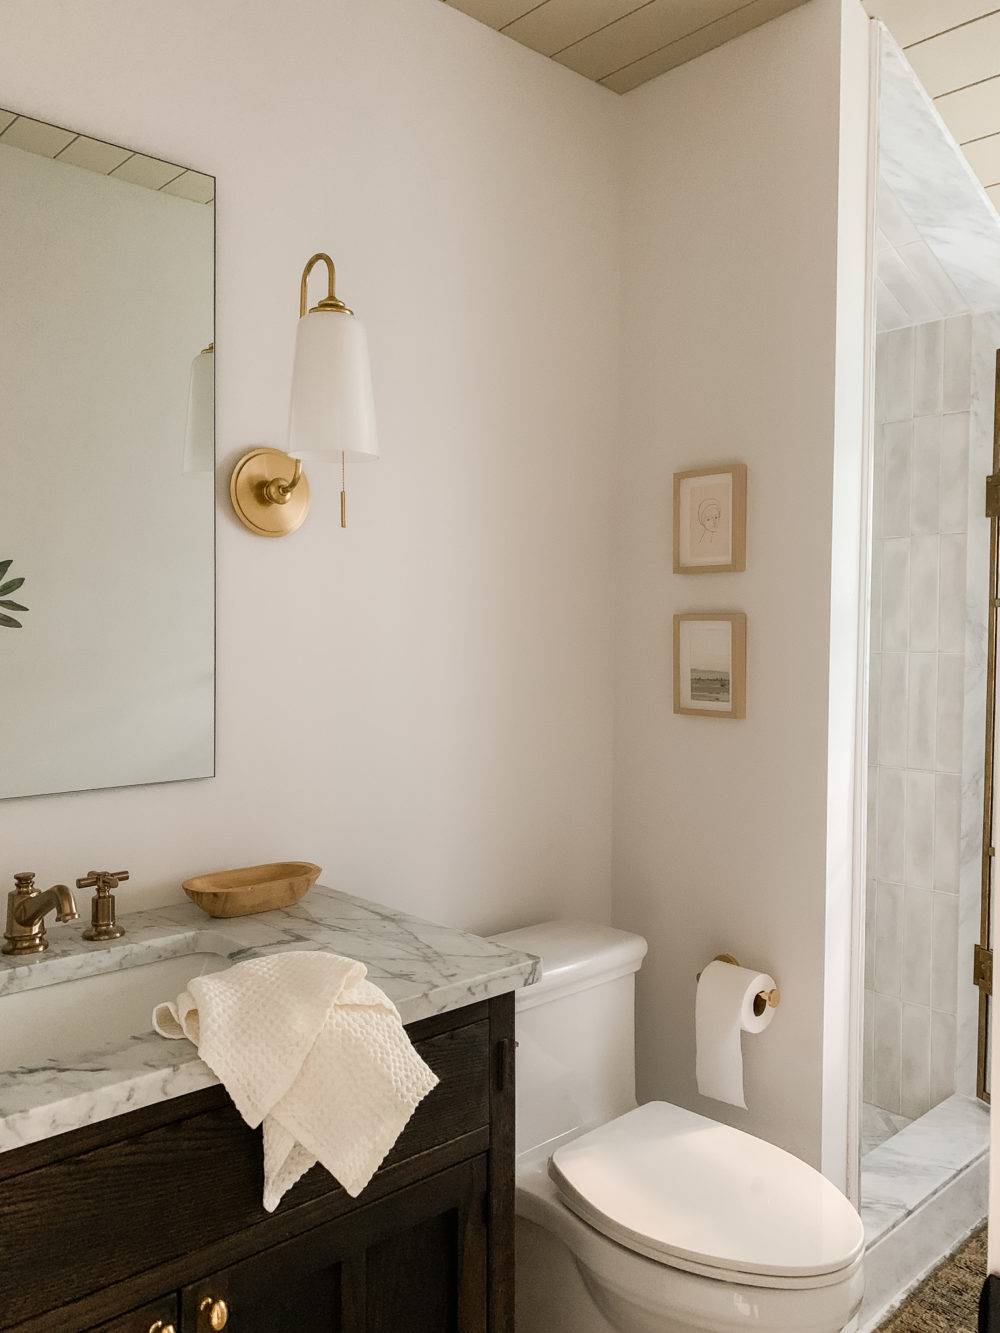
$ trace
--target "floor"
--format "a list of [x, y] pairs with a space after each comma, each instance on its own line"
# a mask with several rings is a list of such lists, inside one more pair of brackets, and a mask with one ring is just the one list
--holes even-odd
[[911, 1122], [908, 1118], [885, 1110], [869, 1103], [863, 1103], [861, 1122], [861, 1153], [862, 1157], [879, 1146]]
[[981, 1227], [938, 1267], [928, 1277], [879, 1328], [879, 1333], [976, 1333], [978, 1302], [986, 1270], [987, 1228]]
[[889, 1127], [890, 1132], [861, 1157], [861, 1214], [869, 1247], [888, 1233], [983, 1154], [989, 1147], [989, 1108], [973, 1097], [955, 1094], [914, 1121], [894, 1130], [890, 1122], [902, 1117], [867, 1116], [872, 1135]]

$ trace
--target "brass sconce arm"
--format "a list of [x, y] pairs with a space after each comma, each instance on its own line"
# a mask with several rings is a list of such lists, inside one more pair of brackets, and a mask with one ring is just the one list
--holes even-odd
[[265, 482], [262, 489], [264, 498], [269, 503], [286, 504], [290, 499], [302, 476], [302, 469], [301, 460], [296, 457], [291, 478], [287, 480], [279, 477], [272, 478]]
[[300, 319], [307, 313], [308, 300], [307, 291], [309, 277], [314, 267], [321, 262], [326, 265], [328, 276], [328, 294], [311, 310], [336, 311], [349, 314], [354, 314], [336, 295], [336, 271], [334, 262], [328, 254], [319, 252], [310, 257], [303, 270], [300, 283]]

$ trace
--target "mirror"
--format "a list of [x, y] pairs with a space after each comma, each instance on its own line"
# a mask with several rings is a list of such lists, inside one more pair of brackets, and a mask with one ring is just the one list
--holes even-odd
[[208, 175], [0, 109], [0, 449], [4, 474], [0, 535], [0, 798], [206, 777], [214, 773], [214, 179]]

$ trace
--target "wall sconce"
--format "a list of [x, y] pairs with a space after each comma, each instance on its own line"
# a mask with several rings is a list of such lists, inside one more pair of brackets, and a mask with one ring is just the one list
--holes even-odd
[[214, 409], [215, 391], [214, 341], [196, 356], [191, 365], [189, 381], [189, 394], [185, 434], [183, 471], [185, 475], [203, 475], [214, 471], [215, 463]]
[[[300, 309], [293, 370], [287, 452], [269, 448], [253, 449], [238, 461], [229, 483], [232, 502], [239, 519], [258, 536], [279, 537], [295, 531], [303, 523], [309, 508], [309, 484], [300, 460], [315, 454], [341, 453], [341, 527], [347, 527], [346, 453], [378, 455], [374, 409], [366, 334], [363, 324], [335, 294], [336, 268], [328, 254], [313, 254], [303, 270], [300, 287]], [[307, 282], [313, 267], [322, 261], [328, 269], [328, 295], [307, 312]]]

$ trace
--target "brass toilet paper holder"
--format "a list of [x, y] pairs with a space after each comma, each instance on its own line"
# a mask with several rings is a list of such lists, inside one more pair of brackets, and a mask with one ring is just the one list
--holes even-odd
[[[780, 989], [776, 986], [769, 990], [758, 992], [754, 999], [754, 1010], [755, 1016], [759, 1017], [767, 1007], [776, 1008], [780, 1002]], [[724, 962], [737, 967], [742, 966], [735, 957], [729, 954], [719, 954], [712, 960]], [[696, 980], [700, 980], [701, 973], [696, 974]]]

